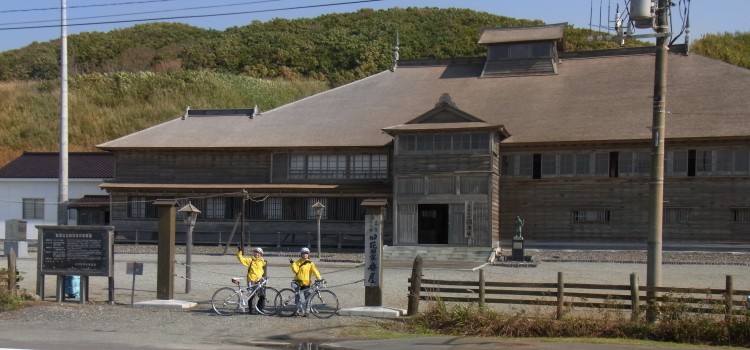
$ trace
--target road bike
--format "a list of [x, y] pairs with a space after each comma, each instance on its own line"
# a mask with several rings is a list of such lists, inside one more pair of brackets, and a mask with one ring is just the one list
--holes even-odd
[[274, 302], [278, 313], [282, 316], [288, 317], [299, 313], [296, 304], [296, 300], [301, 300], [307, 295], [308, 297], [304, 300], [302, 314], [309, 313], [319, 318], [329, 318], [338, 313], [339, 307], [339, 301], [335, 293], [329, 290], [322, 290], [328, 286], [324, 280], [314, 281], [308, 290], [301, 290], [296, 282], [291, 282], [291, 288], [285, 288], [280, 290]]
[[[276, 289], [267, 286], [267, 278], [262, 279], [251, 287], [242, 287], [240, 284], [243, 278], [232, 278], [231, 281], [237, 287], [223, 287], [216, 290], [212, 297], [212, 308], [217, 314], [225, 316], [232, 315], [239, 312], [251, 311], [251, 308], [260, 314], [267, 315], [274, 315], [277, 309], [273, 303], [277, 298], [279, 293]], [[265, 298], [264, 308], [259, 308], [256, 302], [254, 305], [248, 305], [248, 301], [254, 296], [261, 298]]]

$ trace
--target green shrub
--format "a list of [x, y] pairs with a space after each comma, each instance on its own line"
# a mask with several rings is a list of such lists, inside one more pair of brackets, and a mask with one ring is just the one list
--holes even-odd
[[[18, 291], [12, 292], [8, 287], [9, 275], [9, 271], [4, 268], [0, 268], [0, 312], [7, 311], [17, 308], [20, 304], [23, 299], [19, 294]], [[15, 277], [19, 282], [22, 278], [19, 274]]]

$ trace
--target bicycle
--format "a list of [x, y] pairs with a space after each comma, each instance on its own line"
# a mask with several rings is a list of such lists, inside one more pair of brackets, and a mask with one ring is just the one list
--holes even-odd
[[[212, 308], [218, 314], [224, 316], [232, 315], [240, 311], [244, 312], [248, 308], [253, 307], [259, 314], [268, 315], [274, 315], [276, 312], [276, 306], [271, 304], [278, 296], [278, 291], [274, 288], [267, 286], [267, 279], [263, 278], [260, 282], [251, 287], [243, 288], [240, 284], [243, 278], [232, 278], [231, 282], [237, 286], [236, 288], [228, 287], [223, 287], [216, 290], [212, 297]], [[247, 305], [249, 300], [256, 295], [260, 298], [265, 298], [264, 309], [259, 309], [256, 302], [251, 306]]]
[[303, 298], [306, 291], [309, 296], [304, 302], [304, 310], [309, 310], [310, 313], [319, 318], [329, 318], [338, 313], [339, 307], [339, 301], [335, 293], [329, 290], [321, 290], [327, 287], [325, 280], [321, 281], [315, 281], [308, 290], [302, 291], [296, 281], [291, 283], [291, 288], [285, 288], [280, 290], [274, 302], [277, 308], [277, 312], [282, 316], [287, 317], [297, 314], [296, 298]]

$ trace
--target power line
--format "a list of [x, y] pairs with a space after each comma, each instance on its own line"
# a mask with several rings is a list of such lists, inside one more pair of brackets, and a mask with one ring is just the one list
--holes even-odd
[[[89, 16], [85, 17], [69, 18], [66, 20], [73, 21], [87, 19], [101, 18], [120, 17], [136, 15], [183, 11], [216, 8], [225, 7], [246, 5], [262, 3], [284, 1], [282, 0], [262, 0], [260, 1], [256, 1], [244, 2], [221, 5], [202, 6], [174, 9], [147, 11], [128, 13], [108, 15]], [[41, 23], [58, 22], [60, 19], [52, 19], [50, 20], [27, 21], [21, 22], [12, 22], [0, 23], [0, 26], [11, 25]]]
[[[84, 5], [66, 6], [67, 9], [76, 8], [103, 7], [126, 5], [138, 4], [151, 3], [166, 2], [179, 1], [177, 0], [144, 0], [142, 1], [134, 1], [119, 3], [102, 4]], [[47, 8], [40, 8], [24, 9], [6, 10], [0, 11], [0, 13], [32, 12], [41, 11], [60, 10], [62, 7], [51, 7]]]
[[[280, 11], [306, 9], [355, 4], [367, 3], [385, 1], [383, 0], [361, 0], [359, 1], [354, 1], [324, 4], [300, 6], [261, 10], [244, 11], [225, 13], [210, 14], [166, 17], [138, 19], [113, 21], [93, 22], [71, 24], [67, 24], [66, 27], [94, 25], [111, 24], [143, 22], [156, 21], [172, 20], [194, 18], [201, 18], [248, 14]], [[30, 29], [53, 28], [61, 27], [58, 25], [45, 25], [43, 26], [32, 26], [16, 27], [0, 28], [0, 31]]]

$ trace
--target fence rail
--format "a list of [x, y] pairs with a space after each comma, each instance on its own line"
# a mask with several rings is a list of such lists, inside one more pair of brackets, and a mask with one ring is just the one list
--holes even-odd
[[641, 308], [660, 303], [671, 302], [682, 306], [684, 311], [696, 313], [733, 315], [739, 314], [741, 310], [749, 307], [747, 298], [750, 294], [749, 290], [733, 290], [732, 276], [727, 275], [725, 289], [670, 287], [652, 287], [639, 285], [637, 274], [631, 274], [629, 285], [590, 284], [582, 283], [565, 283], [562, 272], [558, 272], [558, 281], [554, 283], [504, 282], [484, 282], [484, 270], [479, 270], [479, 281], [462, 281], [415, 278], [414, 273], [409, 280], [411, 284], [410, 294], [417, 296], [419, 300], [440, 300], [450, 302], [463, 302], [476, 303], [483, 307], [486, 303], [503, 304], [557, 306], [557, 319], [564, 315], [566, 308], [574, 307], [581, 308], [596, 308], [630, 310], [633, 318], [639, 318]]

